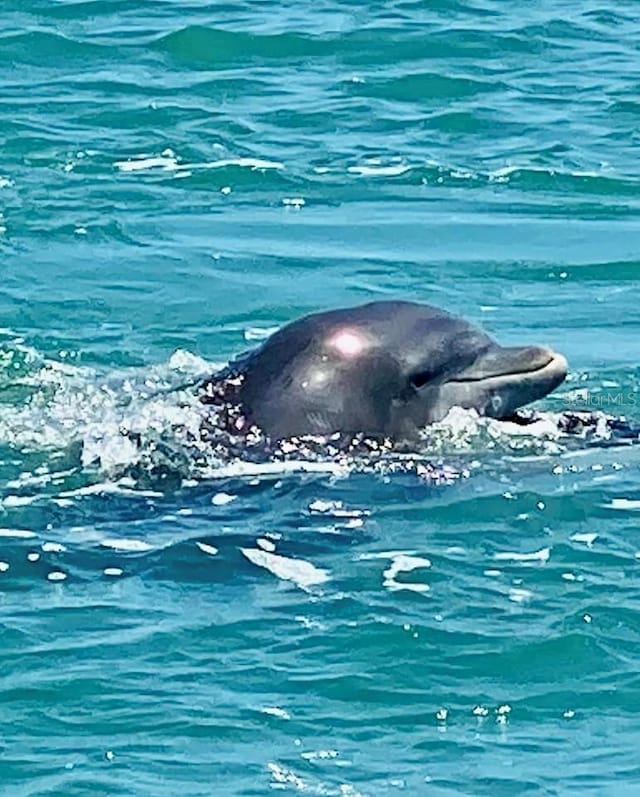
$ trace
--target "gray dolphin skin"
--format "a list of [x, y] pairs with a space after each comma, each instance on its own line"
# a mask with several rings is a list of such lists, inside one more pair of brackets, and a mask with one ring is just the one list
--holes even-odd
[[442, 419], [453, 406], [477, 410], [478, 414], [505, 419], [518, 408], [547, 395], [565, 379], [568, 364], [562, 355], [541, 346], [501, 347], [479, 328], [434, 306], [404, 301], [379, 301], [360, 306], [312, 314], [288, 324], [268, 338], [262, 346], [235, 362], [236, 372], [242, 377], [237, 396], [247, 421], [258, 426], [272, 440], [307, 435], [329, 435], [337, 432], [390, 437], [397, 440], [414, 438], [421, 428]]

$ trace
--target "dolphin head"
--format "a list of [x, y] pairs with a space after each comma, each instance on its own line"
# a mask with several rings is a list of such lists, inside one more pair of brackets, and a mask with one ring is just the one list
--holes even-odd
[[432, 306], [406, 302], [385, 301], [307, 316], [280, 329], [257, 350], [240, 361], [243, 380], [238, 396], [249, 419], [273, 439], [309, 434], [359, 433], [403, 439], [414, 437], [420, 428], [444, 418], [453, 406], [476, 410], [479, 414], [496, 418], [506, 418], [518, 408], [547, 395], [565, 379], [567, 364], [563, 356], [541, 346], [503, 347], [478, 328], [460, 318]]

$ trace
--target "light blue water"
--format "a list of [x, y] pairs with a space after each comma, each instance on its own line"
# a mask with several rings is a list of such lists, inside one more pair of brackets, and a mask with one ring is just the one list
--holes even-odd
[[[549, 411], [580, 405], [638, 418], [640, 29], [638, 4], [494, 0], [370, 3], [171, 0], [3, 0], [0, 24], [0, 601], [0, 792], [9, 795], [264, 795], [275, 789], [317, 795], [635, 795], [638, 791], [640, 449], [571, 446], [545, 426], [533, 438], [460, 419], [442, 433], [433, 455], [465, 477], [438, 486], [417, 474], [344, 473], [326, 462], [319, 472], [189, 460], [175, 425], [198, 423], [192, 405], [171, 389], [205, 374], [301, 313], [385, 297], [434, 302], [480, 323], [502, 342], [549, 343], [570, 359], [570, 380], [543, 404]], [[160, 456], [175, 476], [164, 492], [146, 474]], [[140, 451], [119, 434], [122, 427], [142, 432], [151, 443]]]

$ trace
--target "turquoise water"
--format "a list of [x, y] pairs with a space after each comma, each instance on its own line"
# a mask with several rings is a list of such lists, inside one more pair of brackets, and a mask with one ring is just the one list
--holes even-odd
[[[569, 357], [570, 379], [542, 405], [547, 414], [576, 405], [639, 418], [640, 112], [640, 16], [633, 2], [460, 0], [370, 3], [171, 0], [4, 0], [0, 32], [0, 328], [0, 702], [0, 791], [7, 795], [263, 795], [275, 790], [316, 795], [632, 795], [639, 787], [640, 448], [579, 445], [559, 437], [544, 419], [531, 436], [458, 416], [434, 435], [433, 455], [452, 476], [440, 485], [418, 473], [345, 472], [329, 462], [276, 465], [193, 460], [178, 426], [198, 423], [196, 409], [181, 386], [202, 376], [300, 313], [386, 297], [431, 301], [476, 321], [503, 342], [548, 343]], [[122, 427], [139, 432], [146, 442], [139, 449], [121, 435]], [[152, 472], [161, 459], [172, 478], [158, 486]]]

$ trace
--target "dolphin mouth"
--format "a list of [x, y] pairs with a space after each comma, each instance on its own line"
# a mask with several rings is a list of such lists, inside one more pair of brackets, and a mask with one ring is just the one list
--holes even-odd
[[566, 358], [562, 355], [547, 347], [524, 347], [504, 348], [490, 351], [479, 358], [466, 370], [446, 381], [458, 383], [486, 382], [494, 380], [516, 380], [520, 378], [557, 374], [562, 382], [566, 376], [568, 366]]
[[520, 407], [544, 397], [562, 383], [566, 377], [568, 365], [565, 356], [545, 347], [532, 346], [530, 347], [496, 347], [488, 350], [477, 358], [471, 366], [447, 380], [449, 384], [465, 391], [477, 398], [479, 394], [486, 398], [485, 414], [499, 418], [505, 417]]

